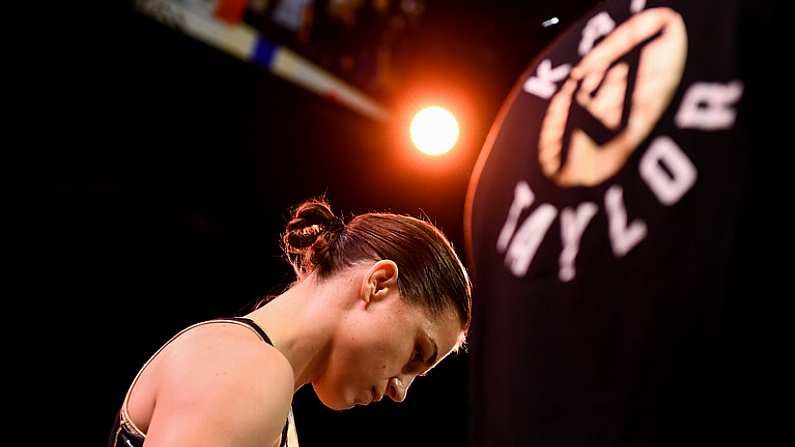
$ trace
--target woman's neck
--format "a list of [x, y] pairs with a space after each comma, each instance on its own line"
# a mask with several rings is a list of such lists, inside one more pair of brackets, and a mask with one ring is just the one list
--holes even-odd
[[275, 347], [286, 357], [293, 369], [295, 380], [295, 391], [305, 384], [315, 381], [325, 370], [335, 330], [344, 310], [346, 299], [354, 283], [348, 278], [339, 275], [320, 281], [311, 275], [261, 307], [247, 315], [265, 330]]

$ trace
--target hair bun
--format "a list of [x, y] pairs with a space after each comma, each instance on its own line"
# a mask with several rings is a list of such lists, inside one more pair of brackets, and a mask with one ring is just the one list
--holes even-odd
[[282, 239], [282, 243], [285, 254], [299, 277], [313, 270], [322, 262], [329, 249], [345, 226], [342, 220], [334, 215], [327, 201], [323, 198], [308, 200], [300, 204], [293, 210]]

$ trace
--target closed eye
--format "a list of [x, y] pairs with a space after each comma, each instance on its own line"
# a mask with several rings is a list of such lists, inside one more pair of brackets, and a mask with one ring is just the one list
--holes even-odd
[[421, 348], [418, 346], [414, 349], [414, 353], [411, 360], [412, 363], [423, 363], [423, 358]]

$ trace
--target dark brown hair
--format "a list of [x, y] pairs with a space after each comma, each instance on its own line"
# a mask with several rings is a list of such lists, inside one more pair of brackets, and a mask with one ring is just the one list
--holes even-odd
[[319, 278], [324, 278], [359, 261], [389, 259], [398, 265], [398, 288], [403, 299], [410, 303], [424, 306], [434, 318], [449, 308], [456, 312], [466, 332], [471, 320], [471, 283], [465, 268], [444, 234], [429, 222], [408, 216], [388, 213], [368, 213], [356, 216], [347, 224], [333, 213], [325, 197], [306, 201], [294, 208], [282, 238], [282, 247], [299, 280], [316, 271]]

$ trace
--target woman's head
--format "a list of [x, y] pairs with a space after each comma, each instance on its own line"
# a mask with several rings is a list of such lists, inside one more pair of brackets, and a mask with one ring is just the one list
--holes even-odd
[[451, 245], [442, 233], [428, 222], [407, 216], [384, 213], [370, 213], [357, 216], [346, 224], [332, 213], [327, 201], [321, 199], [304, 202], [295, 209], [283, 237], [283, 248], [300, 281], [311, 275], [322, 281], [336, 275], [356, 274], [360, 285], [359, 297], [362, 301], [362, 313], [352, 313], [335, 338], [335, 345], [325, 372], [314, 386], [320, 398], [331, 408], [344, 408], [357, 403], [369, 402], [371, 390], [377, 397], [384, 394], [396, 400], [402, 400], [411, 381], [461, 345], [471, 320], [471, 285], [466, 271]]
[[413, 217], [386, 213], [369, 213], [356, 216], [347, 224], [333, 214], [328, 203], [320, 198], [301, 203], [293, 213], [282, 239], [284, 250], [297, 275], [299, 280], [314, 272], [322, 279], [362, 261], [392, 260], [399, 268], [397, 284], [403, 298], [409, 303], [424, 306], [434, 317], [451, 308], [456, 312], [464, 329], [468, 329], [471, 318], [471, 284], [465, 269], [446, 237], [430, 223]]

